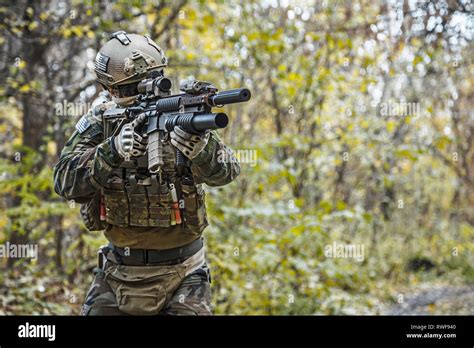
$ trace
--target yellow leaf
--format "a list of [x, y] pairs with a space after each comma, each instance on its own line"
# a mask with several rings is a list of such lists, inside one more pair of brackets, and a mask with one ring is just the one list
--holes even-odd
[[301, 79], [301, 75], [300, 75], [296, 73], [293, 72], [288, 75], [288, 80], [293, 81], [299, 81]]
[[45, 21], [49, 16], [50, 15], [46, 12], [42, 12], [44, 13], [41, 13], [39, 17], [41, 21]]
[[386, 127], [387, 131], [391, 133], [394, 131], [395, 127], [396, 126], [395, 121], [391, 120], [387, 122]]
[[63, 32], [63, 36], [64, 38], [68, 38], [71, 37], [72, 33], [72, 30], [68, 28], [65, 28]]
[[75, 35], [80, 38], [84, 35], [80, 27], [81, 26], [75, 26], [71, 29]]
[[211, 26], [214, 24], [214, 16], [213, 16], [209, 14], [208, 14], [204, 16], [203, 21], [206, 25]]
[[416, 56], [413, 61], [413, 65], [416, 65], [422, 62], [423, 60], [424, 59], [420, 56]]
[[296, 91], [297, 91], [294, 85], [291, 85], [287, 88], [288, 96], [292, 97], [296, 95]]
[[18, 67], [20, 70], [25, 68], [26, 66], [26, 61], [21, 59], [18, 64]]
[[291, 231], [291, 233], [297, 236], [301, 235], [305, 230], [305, 226], [303, 225], [299, 225], [292, 227], [290, 231]]
[[38, 26], [38, 22], [34, 21], [32, 22], [28, 25], [28, 29], [31, 31], [34, 31]]
[[19, 88], [19, 91], [25, 93], [29, 91], [30, 90], [30, 86], [27, 84], [23, 85]]
[[440, 150], [444, 150], [447, 146], [451, 142], [449, 138], [445, 136], [443, 136], [438, 139], [437, 140], [435, 144], [436, 148], [438, 148]]

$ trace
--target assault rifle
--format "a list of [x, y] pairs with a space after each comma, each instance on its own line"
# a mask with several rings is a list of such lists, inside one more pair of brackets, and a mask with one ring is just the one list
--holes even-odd
[[[219, 92], [217, 88], [210, 83], [196, 80], [186, 81], [180, 85], [181, 94], [171, 95], [172, 80], [160, 75], [140, 81], [137, 87], [140, 94], [136, 104], [125, 109], [110, 109], [105, 112], [112, 117], [125, 114], [129, 117], [135, 117], [143, 113], [147, 116], [148, 152], [148, 168], [151, 173], [158, 173], [163, 163], [163, 140], [168, 138], [167, 134], [177, 125], [187, 132], [194, 134], [200, 134], [208, 130], [224, 128], [228, 125], [229, 120], [227, 115], [222, 112], [213, 113], [211, 108], [235, 103], [246, 102], [251, 98], [251, 92], [245, 88], [235, 89]], [[186, 157], [178, 150], [176, 160], [176, 165], [181, 166], [185, 165]]]

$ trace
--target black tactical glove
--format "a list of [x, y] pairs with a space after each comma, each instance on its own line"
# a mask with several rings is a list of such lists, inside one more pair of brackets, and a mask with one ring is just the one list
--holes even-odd
[[175, 147], [179, 150], [188, 158], [192, 160], [194, 158], [204, 149], [208, 142], [210, 136], [210, 132], [208, 131], [201, 135], [197, 135], [191, 134], [185, 131], [179, 126], [175, 126], [173, 131], [170, 132], [171, 142]]
[[142, 135], [138, 134], [135, 130], [135, 128], [142, 124], [145, 120], [146, 116], [142, 114], [135, 119], [131, 122], [123, 126], [119, 134], [113, 138], [115, 148], [118, 153], [122, 158], [127, 159], [131, 156], [136, 157], [142, 156], [145, 152], [147, 147], [148, 139], [146, 134]]

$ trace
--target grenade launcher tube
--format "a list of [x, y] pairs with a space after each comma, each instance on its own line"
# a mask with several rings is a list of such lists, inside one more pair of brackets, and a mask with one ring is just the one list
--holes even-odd
[[[160, 137], [160, 130], [172, 131], [176, 125], [180, 126], [184, 130], [189, 133], [198, 134], [206, 130], [211, 130], [224, 128], [229, 124], [228, 116], [224, 113], [213, 113], [201, 114], [187, 113], [160, 117], [159, 122], [156, 116], [149, 118], [149, 123], [148, 162], [148, 167], [151, 173], [156, 173], [163, 164], [162, 145]], [[157, 128], [157, 120], [160, 124]]]
[[227, 126], [229, 121], [227, 115], [224, 113], [216, 113], [200, 114], [189, 113], [185, 114], [180, 114], [168, 117], [163, 120], [164, 124], [164, 128], [168, 131], [172, 131], [176, 125], [180, 126], [183, 130], [189, 133], [198, 134], [206, 130], [212, 130], [224, 128]]

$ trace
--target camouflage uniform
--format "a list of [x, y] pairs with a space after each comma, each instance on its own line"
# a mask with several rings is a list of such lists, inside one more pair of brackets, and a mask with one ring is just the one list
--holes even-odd
[[[211, 297], [210, 284], [211, 280], [209, 270], [206, 264], [184, 277], [179, 273], [179, 266], [162, 264], [158, 266], [141, 268], [140, 270], [123, 268], [117, 272], [121, 266], [114, 262], [108, 262], [104, 269], [98, 267], [94, 269], [95, 278], [90, 288], [81, 312], [82, 315], [126, 315], [130, 314], [153, 315], [211, 315], [210, 305]], [[130, 276], [143, 276], [143, 269], [152, 273], [157, 280], [147, 284], [145, 291], [149, 293], [150, 287], [160, 288], [159, 296], [161, 302], [156, 303], [152, 297], [145, 301], [140, 298], [138, 302], [122, 303], [117, 298], [117, 285], [121, 285], [117, 278], [117, 274]], [[175, 275], [178, 281], [169, 276], [170, 271]], [[161, 274], [168, 276], [161, 278], [156, 276]], [[113, 279], [107, 281], [107, 276]], [[108, 255], [113, 259], [115, 255]], [[158, 283], [163, 284], [161, 288]]]
[[[213, 131], [206, 146], [200, 154], [189, 162], [189, 171], [192, 175], [193, 182], [184, 184], [177, 175], [175, 165], [176, 150], [169, 142], [164, 144], [164, 159], [163, 176], [159, 182], [147, 169], [145, 156], [125, 162], [117, 153], [110, 136], [117, 130], [117, 125], [104, 119], [104, 111], [116, 105], [112, 102], [104, 101], [90, 110], [76, 125], [76, 130], [66, 144], [54, 169], [55, 191], [64, 198], [82, 204], [81, 213], [89, 230], [103, 230], [112, 247], [103, 252], [106, 260], [95, 269], [95, 279], [87, 295], [82, 314], [89, 315], [142, 314], [148, 315], [163, 314], [210, 314], [210, 275], [204, 260], [204, 249], [184, 258], [151, 264], [122, 264], [113, 248], [128, 248], [132, 250], [167, 250], [184, 246], [200, 239], [204, 228], [208, 225], [205, 208], [205, 195], [202, 185], [219, 186], [229, 183], [239, 175], [240, 167], [235, 159], [226, 162], [218, 161], [219, 154], [229, 150]], [[184, 203], [182, 224], [173, 224], [170, 218], [173, 214], [170, 205], [170, 195], [167, 186], [170, 182], [175, 184]], [[105, 221], [100, 219], [98, 207], [102, 201], [106, 211]], [[199, 260], [191, 260], [198, 254]]]

